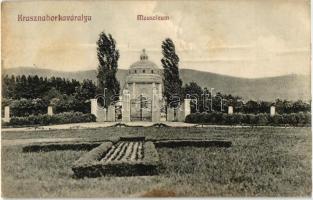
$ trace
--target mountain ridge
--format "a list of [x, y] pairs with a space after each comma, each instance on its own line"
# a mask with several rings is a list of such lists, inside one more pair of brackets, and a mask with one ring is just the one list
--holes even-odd
[[[180, 76], [184, 84], [193, 81], [202, 87], [215, 88], [215, 92], [219, 91], [225, 94], [239, 95], [246, 100], [252, 99], [255, 100], [259, 100], [274, 101], [276, 98], [292, 100], [299, 100], [297, 99], [307, 100], [311, 100], [310, 79], [310, 75], [302, 75], [292, 74], [272, 77], [256, 78], [250, 78], [236, 77], [214, 73], [201, 71], [190, 69], [180, 69]], [[18, 67], [14, 68], [2, 69], [2, 74], [5, 75], [36, 75], [44, 77], [60, 77], [82, 81], [84, 79], [88, 79], [96, 81], [96, 70], [76, 71], [77, 72], [65, 71], [57, 71], [52, 69], [48, 69], [35, 67]], [[124, 81], [127, 75], [127, 69], [119, 69], [117, 73], [117, 77], [122, 87], [124, 85]]]

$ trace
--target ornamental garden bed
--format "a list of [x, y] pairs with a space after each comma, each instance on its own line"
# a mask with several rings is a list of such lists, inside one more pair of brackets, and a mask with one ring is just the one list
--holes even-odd
[[22, 149], [23, 152], [43, 152], [68, 150], [72, 150], [76, 151], [85, 150], [89, 151], [97, 147], [103, 143], [103, 141], [96, 141], [94, 142], [87, 142], [69, 143], [50, 143], [36, 144], [25, 146]]
[[187, 147], [185, 146], [196, 147], [227, 147], [225, 148], [231, 147], [232, 143], [231, 141], [219, 140], [204, 140], [186, 139], [182, 139], [180, 140], [159, 140], [154, 142], [155, 146], [158, 148], [164, 148], [162, 147], [170, 148]]
[[186, 139], [181, 139], [169, 140], [165, 139], [161, 140], [146, 140], [145, 137], [139, 136], [131, 137], [121, 137], [117, 140], [105, 141], [94, 141], [70, 143], [50, 143], [36, 144], [23, 147], [23, 152], [42, 152], [62, 150], [84, 150], [89, 151], [82, 155], [72, 166], [72, 170], [77, 178], [87, 177], [110, 176], [127, 176], [150, 175], [157, 175], [160, 168], [160, 160], [156, 148], [167, 148], [190, 147], [223, 147], [228, 148], [233, 144], [229, 141], [221, 140], [212, 140]]
[[94, 177], [111, 175], [120, 176], [150, 175], [154, 175], [157, 174], [157, 170], [159, 163], [159, 156], [157, 152], [153, 143], [149, 141], [145, 141], [144, 138], [137, 137], [135, 138], [123, 138], [114, 144], [111, 142], [105, 142], [90, 151], [77, 160], [72, 167], [72, 169], [76, 177]]

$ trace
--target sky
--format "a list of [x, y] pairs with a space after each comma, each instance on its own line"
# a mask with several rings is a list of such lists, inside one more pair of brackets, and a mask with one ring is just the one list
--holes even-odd
[[[233, 76], [251, 78], [276, 76], [288, 74], [310, 74], [310, 5], [308, 0], [219, 0], [185, 1], [174, 0], [170, 1], [40, 1], [8, 2], [2, 3], [2, 63], [4, 68], [27, 66], [33, 66], [63, 71], [89, 70], [97, 68], [96, 43], [100, 32], [110, 33], [116, 41], [120, 53], [119, 68], [125, 69], [138, 60], [142, 49], [146, 49], [149, 59], [157, 64], [161, 68], [162, 49], [161, 44], [165, 38], [170, 38], [174, 41], [177, 53], [180, 59], [179, 67], [204, 71]], [[91, 21], [87, 22], [22, 22], [17, 20], [20, 13], [24, 16], [47, 15], [86, 15], [91, 16]], [[137, 15], [154, 16], [170, 16], [168, 21], [137, 21]]]

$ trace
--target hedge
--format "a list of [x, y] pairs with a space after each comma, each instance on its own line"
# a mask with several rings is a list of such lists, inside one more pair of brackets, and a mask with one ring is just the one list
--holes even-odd
[[284, 125], [295, 126], [311, 126], [311, 113], [307, 112], [305, 113], [303, 112], [287, 114], [277, 114], [273, 116], [269, 116], [271, 115], [266, 113], [254, 114], [247, 114], [239, 113], [229, 114], [217, 112], [212, 113], [193, 113], [187, 116], [184, 122], [191, 123], [207, 124], [226, 125], [257, 125], [264, 126], [262, 125], [280, 126]]
[[155, 142], [155, 146], [158, 148], [171, 148], [188, 147], [192, 146], [193, 147], [224, 147], [226, 148], [231, 147], [232, 143], [231, 141], [215, 140], [187, 140], [183, 139], [185, 140], [159, 140]]
[[88, 113], [89, 114], [85, 114], [80, 112], [63, 112], [65, 113], [56, 114], [51, 116], [46, 114], [40, 115], [32, 115], [25, 117], [11, 117], [10, 122], [5, 124], [5, 125], [9, 126], [34, 125], [41, 125], [62, 124], [71, 123], [90, 122], [94, 122], [96, 121], [96, 117], [92, 114]]
[[[34, 99], [27, 99], [21, 98], [23, 99], [17, 99], [13, 100], [11, 99], [7, 99], [3, 98], [2, 105], [2, 110], [3, 110], [5, 106], [10, 106], [10, 112], [12, 116], [23, 117], [31, 115], [46, 114], [47, 112], [47, 108], [49, 104], [50, 103], [40, 98]], [[2, 117], [4, 114], [5, 113], [2, 113]]]
[[84, 151], [89, 151], [97, 147], [103, 143], [104, 142], [99, 142], [95, 141], [97, 142], [86, 142], [68, 143], [62, 143], [64, 142], [56, 143], [50, 143], [36, 144], [24, 146], [22, 150], [24, 152], [42, 152], [57, 151], [68, 150], [81, 151], [86, 150]]
[[[85, 100], [86, 99], [77, 99], [74, 97], [70, 95], [65, 98], [60, 98], [62, 99], [55, 98], [51, 100], [52, 102], [51, 102], [46, 99], [37, 98], [35, 99], [24, 99], [26, 98], [18, 99], [8, 99], [4, 98], [3, 97], [1, 106], [3, 111], [5, 106], [10, 106], [10, 112], [12, 116], [21, 117], [25, 117], [31, 115], [37, 115], [41, 114], [43, 115], [47, 113], [47, 110], [48, 106], [52, 104], [54, 113], [58, 113], [57, 114], [65, 112], [77, 112], [90, 113], [90, 102]], [[4, 112], [2, 111], [1, 115], [4, 116]], [[54, 103], [53, 101], [54, 99], [55, 101]]]

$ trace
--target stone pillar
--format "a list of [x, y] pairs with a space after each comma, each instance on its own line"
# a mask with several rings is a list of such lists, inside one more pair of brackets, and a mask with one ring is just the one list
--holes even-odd
[[177, 113], [177, 121], [182, 122], [186, 121], [185, 120], [185, 108], [184, 110], [185, 105], [183, 102], [177, 110], [176, 109]]
[[107, 109], [105, 108], [98, 108], [97, 111], [97, 122], [102, 122], [107, 121]]
[[53, 107], [52, 106], [48, 106], [47, 113], [48, 115], [52, 116], [53, 114]]
[[174, 121], [174, 109], [169, 107], [167, 109], [167, 121], [171, 122]]
[[152, 94], [153, 92], [152, 101], [152, 122], [159, 122], [160, 120], [161, 115], [160, 114], [160, 101], [156, 87], [153, 87], [153, 91]]
[[184, 113], [185, 117], [191, 113], [191, 109], [190, 102], [191, 104], [191, 99], [184, 99]]
[[10, 107], [9, 106], [5, 106], [4, 111], [4, 122], [10, 122]]
[[134, 83], [136, 82], [132, 83], [132, 99], [136, 98], [136, 83]]
[[228, 106], [228, 114], [233, 114], [233, 106]]
[[91, 101], [91, 114], [95, 115], [97, 119], [97, 108], [98, 110], [97, 106], [98, 108], [97, 103], [97, 99], [93, 99], [89, 100]]
[[122, 105], [122, 121], [125, 122], [129, 122], [130, 120], [130, 95], [128, 90], [126, 89], [123, 90]]
[[96, 120], [97, 122], [101, 122], [106, 121], [107, 117], [106, 110], [105, 108], [98, 108], [97, 99], [93, 99], [89, 100], [91, 101], [91, 114], [95, 115], [96, 116]]
[[162, 84], [159, 84], [159, 93], [162, 98]]
[[108, 113], [107, 120], [113, 122], [115, 121], [115, 106], [114, 105], [110, 105], [108, 108]]
[[270, 116], [274, 116], [275, 114], [275, 106], [271, 106], [270, 109]]

